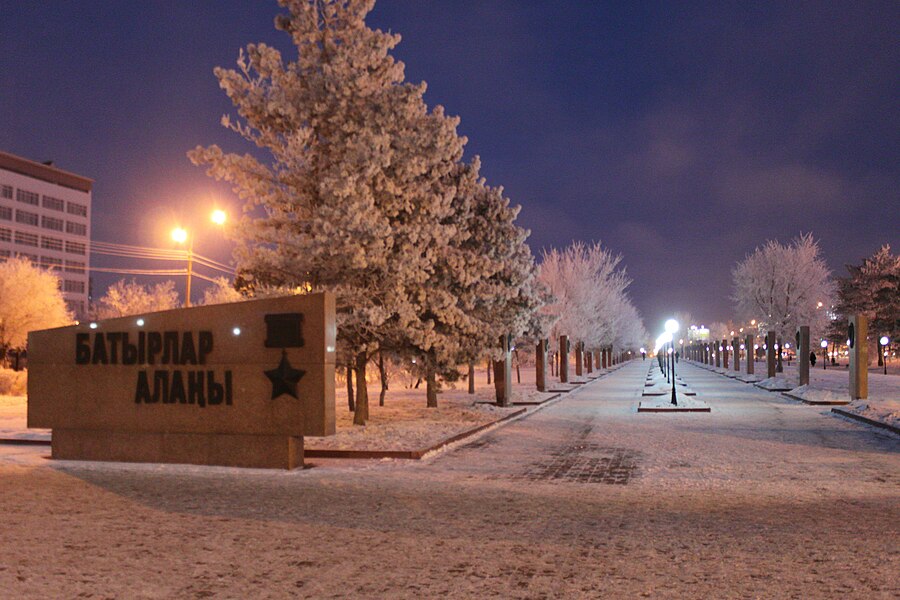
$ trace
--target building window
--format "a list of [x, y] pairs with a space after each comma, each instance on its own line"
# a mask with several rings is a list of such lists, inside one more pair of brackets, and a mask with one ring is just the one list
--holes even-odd
[[65, 203], [63, 200], [53, 197], [44, 195], [42, 201], [42, 206], [45, 208], [57, 211], [62, 212], [64, 211]]
[[63, 251], [63, 240], [57, 238], [42, 236], [41, 239], [41, 248], [46, 249], [59, 251]]
[[67, 241], [65, 243], [65, 250], [67, 253], [85, 255], [86, 253], [86, 245], [82, 243]]
[[84, 205], [72, 202], [67, 202], [67, 212], [73, 215], [85, 217], [87, 216], [87, 207]]
[[39, 221], [38, 214], [22, 210], [16, 209], [16, 222], [24, 224], [29, 225], [37, 226]]
[[39, 263], [39, 257], [33, 254], [22, 252], [16, 252], [16, 257], [19, 258], [26, 259], [30, 261], [36, 265]]
[[52, 257], [42, 256], [41, 259], [41, 265], [49, 269], [61, 269], [63, 264], [62, 259]]
[[15, 243], [20, 245], [24, 245], [38, 247], [38, 235], [19, 231], [15, 231]]
[[9, 250], [0, 250], [0, 260], [6, 260], [10, 257], [11, 253]]
[[5, 220], [12, 221], [12, 209], [4, 206], [0, 206], [0, 220]]
[[49, 229], [62, 232], [64, 228], [64, 221], [61, 219], [41, 215], [41, 226], [46, 229]]
[[82, 236], [86, 236], [86, 225], [84, 224], [67, 221], [66, 224], [66, 233]]
[[77, 273], [84, 274], [86, 266], [84, 262], [72, 261], [67, 260], [65, 263], [65, 272]]
[[12, 231], [7, 228], [0, 228], [0, 242], [8, 242], [12, 240]]
[[7, 185], [3, 184], [5, 185], [0, 185], [0, 198], [11, 199], [13, 198], [13, 189], [11, 185]]
[[70, 311], [74, 313], [77, 318], [84, 314], [84, 301], [67, 300], [66, 302], [68, 307]]
[[63, 291], [67, 292], [78, 293], [84, 293], [85, 289], [85, 283], [82, 281], [77, 281], [65, 280], [64, 284]]
[[39, 195], [36, 193], [28, 191], [21, 189], [17, 189], [16, 199], [20, 202], [31, 205], [38, 206], [39, 204]]

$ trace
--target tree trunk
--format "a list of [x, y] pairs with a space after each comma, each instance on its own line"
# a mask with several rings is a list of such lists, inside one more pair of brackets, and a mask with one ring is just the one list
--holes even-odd
[[427, 408], [437, 408], [438, 404], [437, 399], [437, 389], [435, 372], [432, 367], [428, 367], [426, 373], [426, 388]]
[[365, 352], [362, 352], [357, 355], [356, 364], [357, 393], [356, 398], [356, 409], [354, 413], [354, 425], [365, 425], [369, 417], [366, 378], [366, 369], [367, 357]]
[[492, 381], [492, 362], [490, 358], [489, 357], [487, 364], [487, 384], [490, 385]]
[[384, 363], [383, 353], [379, 351], [379, 369], [381, 384], [381, 388], [379, 400], [379, 406], [384, 406], [385, 397], [388, 389], [388, 379]]
[[352, 381], [353, 379], [353, 372], [352, 361], [348, 361], [346, 368], [347, 375], [346, 376], [348, 404], [350, 412], [355, 412], [354, 390]]
[[475, 376], [475, 368], [474, 361], [470, 361], [468, 364], [468, 394], [475, 394], [475, 384], [474, 380]]
[[516, 365], [517, 384], [521, 384], [521, 377], [518, 350], [516, 349], [513, 353], [515, 357]]

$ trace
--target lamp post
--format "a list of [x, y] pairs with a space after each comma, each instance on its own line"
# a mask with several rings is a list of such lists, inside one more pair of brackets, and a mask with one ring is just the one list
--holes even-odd
[[673, 347], [672, 350], [672, 375], [671, 380], [672, 384], [671, 403], [673, 405], [677, 405], [675, 382], [675, 368], [674, 345], [674, 334], [679, 330], [679, 323], [674, 319], [668, 319], [665, 324], [665, 329], [669, 340]]
[[883, 360], [884, 374], [887, 375], [887, 353], [886, 349], [890, 341], [889, 336], [883, 336], [879, 339], [880, 347], [879, 351], [883, 356]]
[[827, 340], [821, 340], [820, 346], [823, 351], [823, 370], [827, 370], [828, 354], [827, 352], [828, 342]]
[[[171, 232], [171, 239], [179, 245], [188, 244], [187, 255], [186, 284], [185, 307], [191, 307], [191, 289], [194, 253], [193, 248], [194, 239], [184, 227], [177, 226]], [[227, 215], [224, 210], [216, 209], [211, 214], [210, 219], [215, 225], [223, 226], [227, 220]]]

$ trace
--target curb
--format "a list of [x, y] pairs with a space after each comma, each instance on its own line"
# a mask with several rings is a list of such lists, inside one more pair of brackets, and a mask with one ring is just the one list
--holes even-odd
[[798, 396], [791, 394], [787, 392], [781, 392], [783, 396], [803, 403], [809, 405], [837, 405], [837, 406], [850, 404], [850, 401], [816, 401], [804, 399]]
[[900, 434], [900, 428], [866, 417], [838, 408], [832, 408], [831, 412], [847, 418], [861, 422], [872, 426], [890, 431], [896, 434]]
[[433, 446], [424, 449], [408, 451], [387, 450], [381, 451], [359, 450], [328, 450], [324, 449], [318, 450], [312, 449], [304, 451], [304, 457], [309, 458], [371, 459], [389, 458], [418, 460], [427, 454], [440, 449], [448, 445], [476, 434], [486, 429], [503, 423], [527, 412], [526, 407], [505, 416], [498, 420], [489, 422], [442, 440]]
[[38, 445], [51, 446], [51, 440], [26, 439], [16, 438], [0, 438], [0, 445]]

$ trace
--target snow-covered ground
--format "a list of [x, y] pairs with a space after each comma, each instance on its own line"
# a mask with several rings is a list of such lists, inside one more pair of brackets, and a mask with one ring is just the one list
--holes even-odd
[[313, 469], [286, 472], [179, 466], [45, 461], [46, 447], [0, 446], [0, 589], [3, 597], [242, 598], [491, 598], [896, 598], [900, 592], [900, 438], [706, 371], [685, 366], [685, 380], [712, 406], [712, 414], [636, 414], [646, 369], [637, 363], [584, 387], [545, 409], [425, 461], [314, 461]]
[[[830, 364], [827, 369], [822, 369], [821, 362], [810, 370], [810, 382], [808, 386], [799, 387], [799, 375], [797, 365], [795, 361], [792, 365], [784, 364], [784, 372], [777, 375], [775, 380], [764, 380], [756, 385], [778, 388], [788, 388], [790, 395], [813, 401], [831, 401], [842, 400], [849, 401], [849, 373], [845, 365], [833, 368]], [[873, 368], [868, 372], [868, 398], [864, 400], [855, 400], [841, 409], [896, 427], [900, 427], [900, 375], [890, 374], [885, 375]], [[765, 362], [754, 363], [756, 372], [765, 374]]]
[[[422, 450], [433, 446], [450, 437], [484, 424], [495, 421], [521, 409], [521, 406], [499, 407], [488, 403], [495, 402], [494, 387], [488, 385], [483, 368], [476, 372], [476, 390], [474, 395], [468, 394], [466, 381], [457, 382], [455, 388], [448, 388], [438, 395], [438, 408], [427, 408], [424, 383], [417, 389], [397, 386], [388, 390], [384, 407], [378, 405], [380, 385], [377, 381], [368, 385], [370, 421], [364, 426], [353, 425], [353, 414], [349, 410], [345, 385], [339, 385], [336, 394], [336, 415], [337, 433], [333, 436], [305, 439], [305, 446], [309, 449], [376, 450]], [[534, 368], [522, 367], [522, 383], [518, 384], [514, 369], [512, 402], [536, 402], [557, 396], [557, 393], [541, 393], [536, 390]]]

